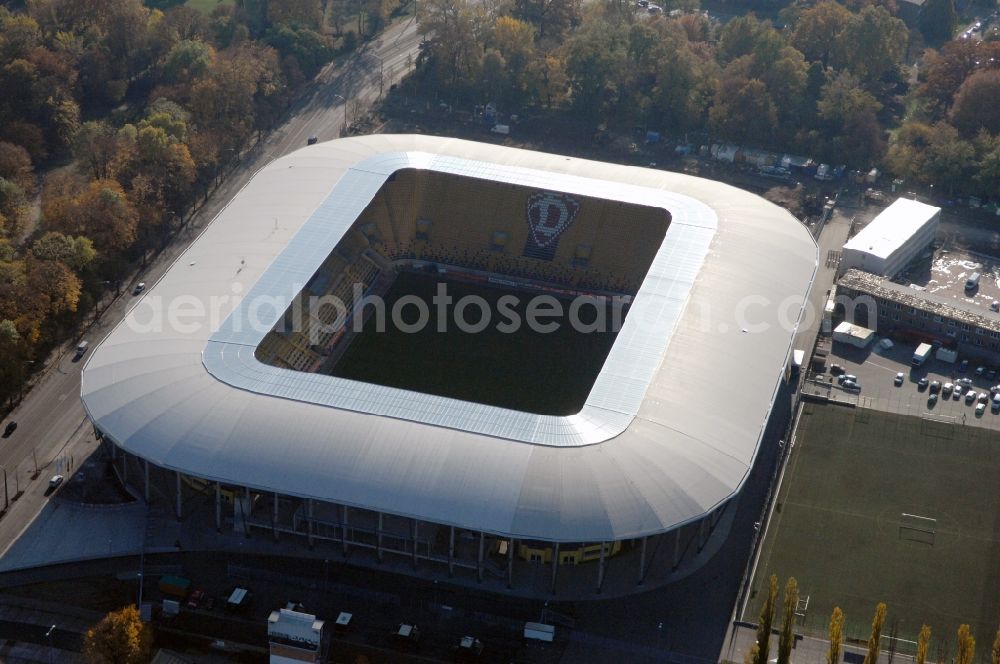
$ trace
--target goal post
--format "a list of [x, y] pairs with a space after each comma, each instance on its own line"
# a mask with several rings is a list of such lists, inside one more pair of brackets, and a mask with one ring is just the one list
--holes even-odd
[[936, 533], [936, 518], [921, 515], [906, 513], [901, 513], [899, 529], [899, 539], [911, 541], [925, 544], [934, 545]]

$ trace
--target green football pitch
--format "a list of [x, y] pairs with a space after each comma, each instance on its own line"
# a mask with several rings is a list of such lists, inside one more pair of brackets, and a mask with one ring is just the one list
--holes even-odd
[[[986, 657], [1000, 620], [1000, 436], [988, 429], [862, 409], [806, 403], [757, 565], [743, 619], [756, 622], [771, 573], [779, 577], [779, 602], [786, 579], [793, 575], [808, 606], [798, 620], [804, 633], [825, 637], [832, 609], [839, 605], [846, 615], [845, 638], [867, 639], [876, 603], [887, 603], [886, 635], [895, 624], [897, 639], [913, 641], [924, 622], [932, 627], [931, 660], [942, 640], [947, 640], [953, 653], [957, 626], [968, 622]], [[899, 652], [912, 652], [912, 644], [900, 643]]]
[[[431, 302], [440, 279], [435, 275], [404, 272], [398, 276], [385, 295], [385, 310], [390, 313], [399, 298], [414, 296], [427, 304], [429, 322], [418, 332], [406, 333], [390, 323], [378, 332], [376, 315], [370, 315], [363, 328], [333, 368], [335, 376], [546, 415], [569, 415], [580, 411], [618, 333], [612, 331], [581, 333], [574, 330], [568, 317], [537, 319], [541, 322], [559, 324], [555, 332], [538, 332], [523, 324], [510, 333], [499, 327], [511, 318], [498, 309], [498, 300], [505, 295], [516, 297], [519, 303], [510, 309], [524, 322], [531, 292], [449, 281], [445, 282], [453, 303], [444, 313], [445, 332], [438, 332], [438, 308]], [[477, 296], [489, 305], [490, 323], [480, 332], [463, 332], [456, 323], [456, 305], [465, 296]], [[478, 306], [465, 306], [461, 319], [473, 325], [481, 320]], [[596, 322], [596, 309], [589, 305], [580, 309], [579, 318], [586, 323]], [[400, 310], [405, 324], [417, 321], [416, 307], [410, 305]], [[613, 315], [610, 304], [604, 311], [604, 319], [611, 329]], [[562, 301], [563, 311], [568, 314], [568, 302]]]

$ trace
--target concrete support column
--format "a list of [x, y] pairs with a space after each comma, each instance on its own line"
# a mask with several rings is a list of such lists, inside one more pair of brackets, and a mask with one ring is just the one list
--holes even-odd
[[377, 560], [380, 564], [383, 560], [382, 548], [383, 532], [383, 513], [378, 512], [377, 533], [377, 541], [376, 550]]
[[454, 526], [449, 526], [449, 538], [448, 563], [449, 577], [452, 577], [454, 573], [454, 560], [455, 538], [455, 531]]
[[147, 459], [144, 459], [144, 496], [147, 506], [150, 502], [150, 490], [149, 467], [149, 463]]
[[551, 594], [556, 594], [557, 573], [559, 564], [559, 556], [560, 544], [556, 542], [553, 549], [552, 564]]
[[307, 538], [309, 549], [313, 548], [314, 544], [314, 539], [313, 508], [314, 502], [312, 498], [307, 498]]
[[515, 540], [511, 537], [508, 541], [507, 580], [507, 585], [508, 589], [512, 587], [513, 581], [513, 565], [515, 545]]
[[596, 592], [600, 594], [602, 590], [605, 566], [605, 562], [607, 543], [602, 542], [601, 545], [598, 569]]
[[671, 570], [673, 571], [677, 569], [680, 561], [681, 547], [681, 537], [683, 526], [675, 530], [675, 538], [674, 551]]
[[182, 517], [182, 506], [181, 483], [181, 475], [179, 471], [175, 471], [176, 479], [176, 516], [179, 521]]
[[412, 525], [412, 566], [415, 571], [417, 568], [417, 553], [418, 531], [418, 520], [414, 518]]
[[643, 537], [641, 540], [641, 549], [639, 561], [639, 574], [638, 576], [637, 585], [642, 585], [644, 582], [647, 544], [647, 537]]
[[483, 571], [484, 549], [484, 541], [485, 537], [484, 532], [481, 531], [479, 540], [477, 564], [477, 579], [480, 584], [483, 580]]
[[249, 487], [245, 487], [245, 497], [246, 507], [244, 511], [244, 533], [247, 538], [250, 538], [250, 518], [252, 515], [252, 509], [253, 503], [251, 499], [251, 493]]
[[216, 481], [215, 486], [215, 523], [217, 532], [221, 532], [222, 519], [221, 508], [221, 483]]
[[279, 516], [279, 494], [274, 491], [273, 498], [272, 525], [273, 538], [276, 543], [279, 538], [277, 527]]
[[348, 519], [348, 509], [347, 505], [342, 505], [342, 516], [341, 520], [342, 524], [342, 552], [345, 557], [348, 553], [348, 543], [347, 539]]

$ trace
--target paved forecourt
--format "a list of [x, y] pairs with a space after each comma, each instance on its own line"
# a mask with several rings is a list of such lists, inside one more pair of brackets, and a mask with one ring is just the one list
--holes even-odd
[[[742, 618], [749, 621], [757, 620], [770, 574], [777, 574], [782, 588], [788, 576], [796, 577], [802, 597], [800, 631], [816, 636], [825, 635], [833, 606], [840, 606], [846, 615], [845, 638], [867, 639], [875, 605], [882, 600], [889, 606], [884, 636], [897, 620], [898, 639], [913, 641], [923, 622], [941, 639], [953, 641], [958, 624], [969, 623], [981, 643], [991, 642], [1000, 612], [1000, 482], [1000, 437], [995, 432], [948, 419], [910, 416], [844, 406], [805, 404], [794, 444], [767, 530]], [[898, 652], [911, 652], [912, 644], [899, 642]]]

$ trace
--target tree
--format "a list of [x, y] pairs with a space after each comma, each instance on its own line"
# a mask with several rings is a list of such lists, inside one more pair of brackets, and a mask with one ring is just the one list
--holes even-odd
[[152, 639], [151, 632], [141, 620], [137, 609], [133, 604], [119, 610], [110, 612], [97, 625], [86, 632], [83, 651], [84, 657], [92, 664], [143, 664], [149, 661]]
[[761, 22], [752, 14], [739, 16], [727, 22], [720, 33], [717, 54], [720, 62], [726, 64], [737, 58], [753, 53], [760, 37], [770, 26]]
[[799, 596], [797, 583], [794, 577], [790, 577], [787, 582], [784, 597], [782, 626], [780, 631], [777, 658], [777, 664], [789, 664], [790, 660], [792, 647], [794, 643], [794, 632], [795, 612], [797, 608]]
[[930, 640], [931, 634], [931, 628], [925, 624], [922, 626], [918, 636], [917, 645], [917, 650], [914, 664], [925, 664]]
[[778, 581], [777, 576], [772, 574], [769, 579], [768, 594], [762, 607], [758, 623], [756, 635], [756, 658], [753, 664], [767, 664], [769, 657], [770, 640], [775, 612], [775, 608], [778, 589]]
[[868, 649], [864, 660], [864, 664], [876, 664], [880, 653], [880, 645], [881, 631], [884, 624], [886, 609], [886, 604], [880, 602], [876, 607], [875, 614], [872, 623], [872, 629], [870, 637], [868, 641]]
[[926, 0], [921, 8], [918, 26], [921, 33], [928, 44], [938, 45], [952, 40], [958, 18], [954, 0]]
[[902, 21], [891, 16], [884, 7], [866, 6], [860, 13], [853, 16], [843, 32], [843, 38], [839, 40], [840, 47], [837, 56], [832, 64], [844, 67], [860, 78], [863, 83], [871, 83], [876, 81], [901, 62], [908, 42], [908, 30]]
[[135, 241], [138, 214], [128, 199], [121, 185], [115, 180], [94, 180], [80, 190], [75, 182], [67, 182], [57, 177], [48, 179], [52, 185], [45, 188], [42, 202], [43, 228], [61, 232], [68, 235], [84, 235], [92, 239], [100, 251], [113, 251], [125, 249]]
[[0, 140], [0, 177], [16, 183], [25, 192], [33, 192], [35, 183], [32, 163], [29, 153], [22, 146]]
[[[998, 629], [992, 646], [991, 655], [991, 664], [1000, 664], [1000, 629]], [[918, 662], [915, 664], [923, 664], [923, 662]]]
[[973, 136], [982, 129], [994, 134], [1000, 134], [1000, 69], [976, 71], [966, 79], [956, 93], [951, 113], [952, 123], [966, 136]]
[[842, 611], [839, 607], [835, 607], [832, 612], [829, 627], [829, 641], [830, 643], [827, 658], [827, 664], [839, 664], [841, 656], [842, 637], [844, 621], [844, 615]]
[[206, 74], [211, 66], [215, 52], [212, 46], [200, 40], [182, 40], [173, 45], [167, 56], [163, 68], [163, 80], [168, 83], [189, 82]]
[[90, 239], [85, 237], [74, 237], [55, 232], [47, 232], [35, 241], [31, 250], [33, 255], [39, 259], [62, 262], [78, 273], [87, 268], [96, 257], [96, 252]]
[[714, 132], [726, 140], [768, 144], [772, 138], [777, 126], [777, 112], [776, 107], [764, 83], [757, 79], [750, 79], [724, 74], [719, 81], [709, 116], [710, 126]]
[[963, 624], [958, 628], [957, 637], [957, 650], [955, 658], [955, 664], [972, 664], [975, 652], [975, 640], [971, 633], [970, 628], [968, 624]]
[[811, 61], [819, 61], [825, 66], [829, 63], [831, 57], [839, 47], [839, 41], [852, 17], [851, 12], [839, 3], [832, 0], [826, 0], [809, 9], [802, 11], [796, 24], [792, 39], [793, 45], [802, 52], [805, 57]]

